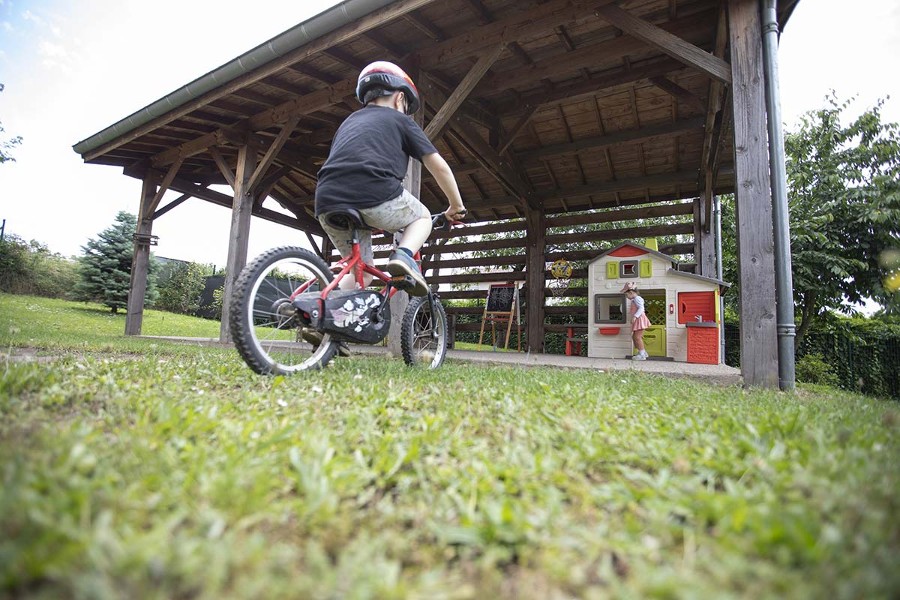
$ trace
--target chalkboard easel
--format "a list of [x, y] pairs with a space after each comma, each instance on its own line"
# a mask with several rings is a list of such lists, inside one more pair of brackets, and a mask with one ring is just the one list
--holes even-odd
[[517, 350], [521, 352], [521, 331], [519, 319], [518, 285], [514, 282], [504, 284], [491, 284], [488, 289], [479, 338], [479, 345], [482, 344], [486, 323], [491, 322], [492, 345], [496, 346], [496, 323], [507, 324], [504, 348], [508, 349], [513, 320], [515, 319], [517, 324]]

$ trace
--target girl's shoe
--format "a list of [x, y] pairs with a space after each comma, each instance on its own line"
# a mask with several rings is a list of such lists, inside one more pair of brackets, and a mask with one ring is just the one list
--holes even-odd
[[642, 354], [644, 353], [639, 352], [639, 353], [632, 356], [632, 360], [645, 361], [646, 357]]

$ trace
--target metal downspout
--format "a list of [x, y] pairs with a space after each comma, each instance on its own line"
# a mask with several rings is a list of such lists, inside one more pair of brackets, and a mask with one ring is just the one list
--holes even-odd
[[777, 19], [776, 0], [761, 0], [763, 28], [764, 72], [765, 76], [770, 168], [770, 183], [772, 193], [776, 291], [776, 315], [780, 390], [793, 391], [795, 387], [795, 330], [789, 228], [789, 218], [787, 197], [784, 140], [781, 113], [777, 57], [779, 29]]

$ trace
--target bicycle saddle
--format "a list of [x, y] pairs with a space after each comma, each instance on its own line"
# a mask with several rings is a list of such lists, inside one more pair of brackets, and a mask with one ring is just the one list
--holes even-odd
[[362, 229], [371, 229], [371, 227], [365, 223], [362, 216], [357, 210], [348, 208], [338, 210], [330, 211], [322, 215], [322, 219], [329, 225], [335, 228], [348, 230], [352, 228]]

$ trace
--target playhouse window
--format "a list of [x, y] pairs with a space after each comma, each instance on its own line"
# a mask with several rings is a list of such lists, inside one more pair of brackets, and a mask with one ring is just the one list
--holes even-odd
[[595, 294], [594, 299], [594, 322], [597, 324], [624, 324], [626, 320], [625, 305], [625, 297], [621, 294]]
[[638, 277], [639, 261], [635, 260], [630, 260], [628, 261], [620, 261], [619, 266], [620, 271], [619, 276], [621, 278]]

